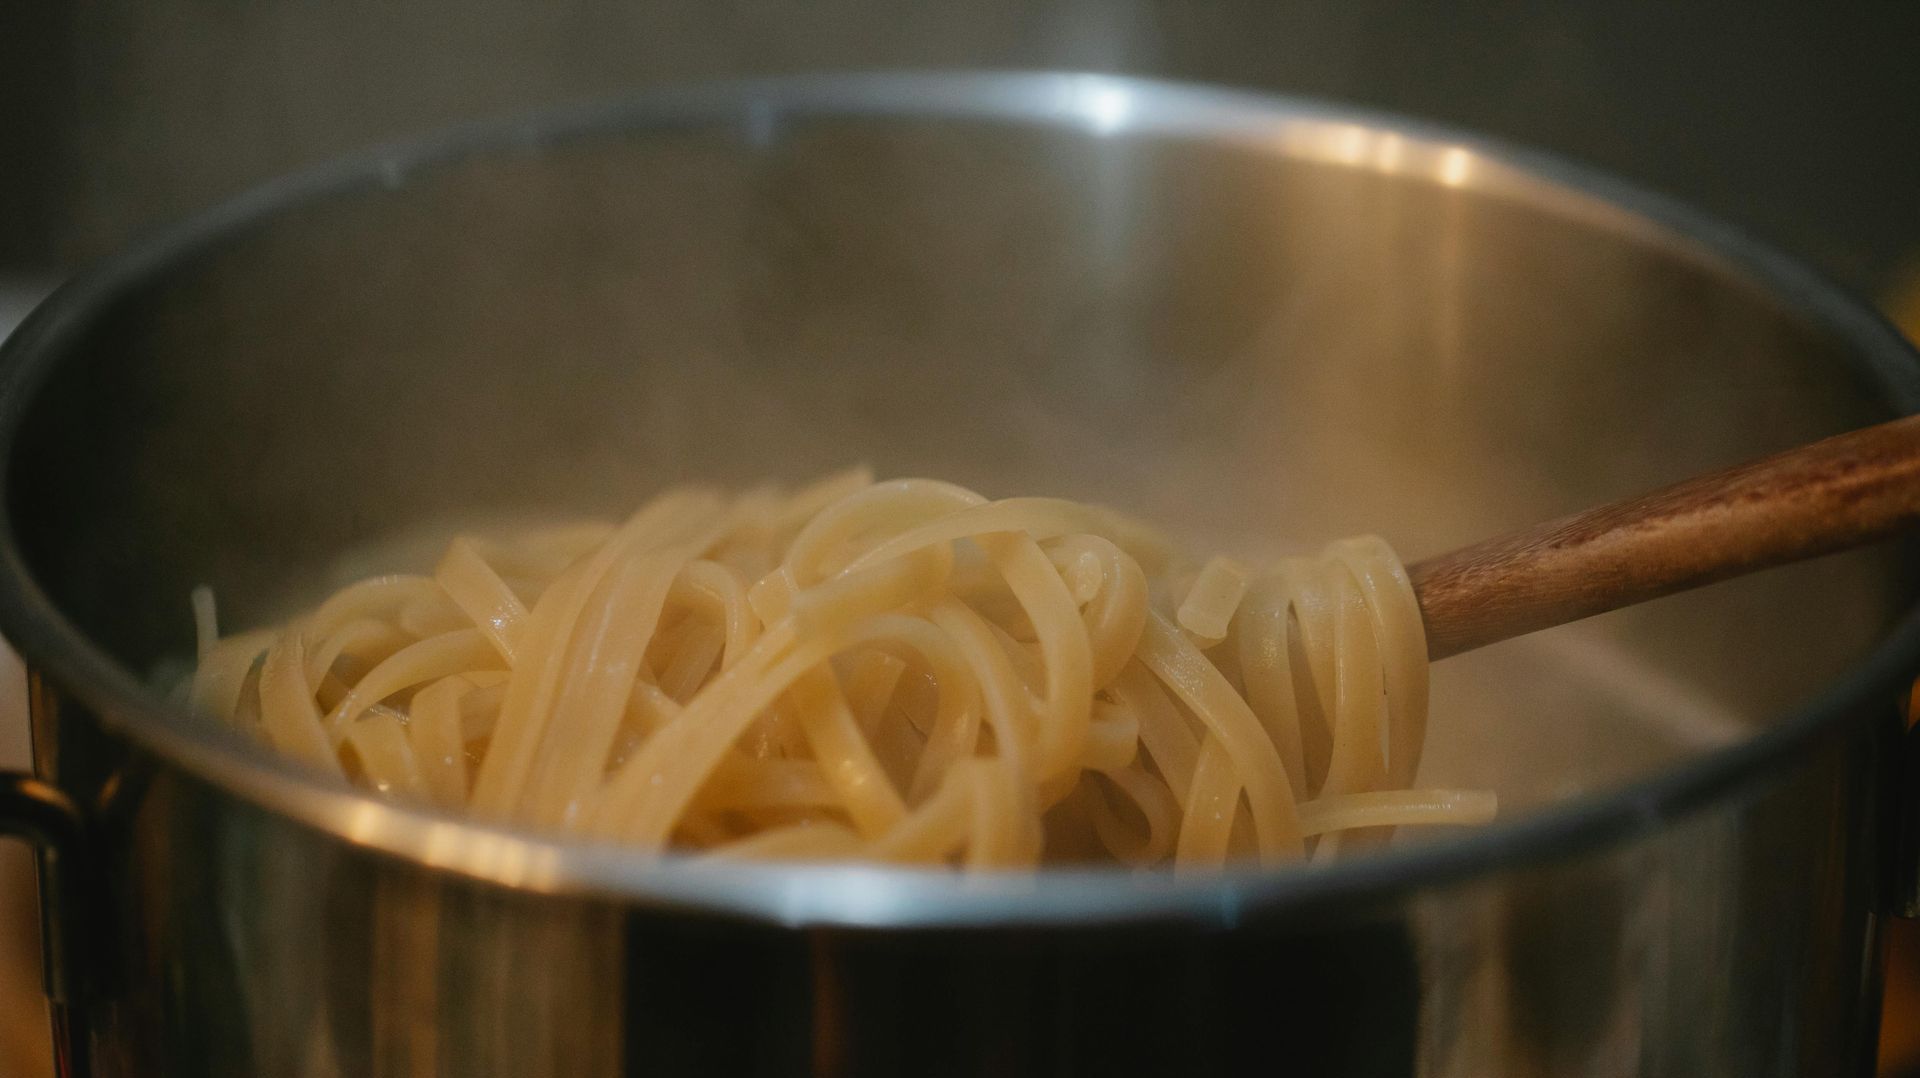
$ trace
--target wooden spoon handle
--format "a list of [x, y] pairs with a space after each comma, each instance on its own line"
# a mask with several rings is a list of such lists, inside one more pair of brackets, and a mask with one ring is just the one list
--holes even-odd
[[1491, 643], [1745, 573], [1868, 543], [1920, 521], [1920, 415], [1848, 433], [1474, 545], [1411, 565], [1409, 573], [1422, 609], [1430, 659], [1440, 659]]

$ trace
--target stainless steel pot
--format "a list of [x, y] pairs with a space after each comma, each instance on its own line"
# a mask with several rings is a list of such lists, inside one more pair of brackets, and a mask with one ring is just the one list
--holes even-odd
[[875, 868], [693, 869], [385, 803], [286, 766], [210, 724], [168, 712], [151, 685], [189, 647], [188, 588], [213, 583], [232, 623], [266, 618], [329, 582], [340, 555], [408, 529], [548, 509], [616, 511], [670, 478], [797, 477], [858, 458], [1002, 491], [1047, 490], [1119, 503], [1234, 550], [1378, 529], [1411, 556], [1920, 405], [1920, 366], [1888, 328], [1792, 263], [1696, 215], [1571, 166], [1403, 121], [1219, 90], [1086, 76], [946, 75], [795, 79], [675, 93], [451, 134], [261, 190], [112, 262], [61, 290], [3, 348], [4, 533], [0, 543], [0, 625], [31, 663], [38, 781], [12, 777], [0, 813], [45, 850], [51, 981], [71, 1062], [90, 1073], [250, 1075], [1285, 1073], [1343, 1075], [1829, 1075], [1866, 1069], [1876, 1021], [1878, 920], [1902, 901], [1898, 690], [1920, 652], [1900, 550], [1873, 551], [1713, 588], [1441, 665], [1427, 780], [1498, 788], [1504, 821], [1322, 869], [1177, 880], [1081, 871], [985, 881]]

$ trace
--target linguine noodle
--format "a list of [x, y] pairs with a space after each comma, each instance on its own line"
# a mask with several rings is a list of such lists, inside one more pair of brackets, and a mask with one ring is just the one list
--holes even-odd
[[989, 500], [958, 486], [922, 478], [879, 483], [853, 471], [794, 492], [673, 489], [617, 525], [579, 525], [452, 541], [431, 575], [381, 576], [352, 585], [285, 626], [218, 638], [211, 594], [193, 599], [201, 646], [191, 701], [296, 758], [389, 796], [652, 850], [681, 849], [720, 858], [855, 859], [992, 869], [1086, 860], [1203, 871], [1240, 858], [1272, 865], [1379, 841], [1396, 824], [1478, 824], [1494, 813], [1491, 793], [1413, 788], [1425, 733], [1428, 670], [1419, 612], [1403, 567], [1383, 541], [1363, 536], [1257, 570], [1220, 557], [1193, 567], [1150, 530], [1106, 509], [1048, 497]]

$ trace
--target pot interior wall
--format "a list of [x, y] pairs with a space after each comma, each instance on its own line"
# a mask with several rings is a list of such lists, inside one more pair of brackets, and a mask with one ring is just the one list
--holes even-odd
[[[618, 513], [668, 482], [791, 479], [865, 460], [882, 473], [945, 476], [993, 494], [1041, 492], [1106, 501], [1166, 522], [1193, 542], [1254, 555], [1296, 549], [1361, 529], [1385, 534], [1407, 559], [1884, 416], [1835, 343], [1687, 244], [1546, 185], [1523, 191], [1299, 157], [1249, 141], [902, 117], [786, 119], [583, 135], [388, 173], [206, 244], [121, 297], [39, 394], [14, 455], [9, 507], [33, 570], [64, 611], [113, 654], [143, 672], [190, 647], [189, 587], [212, 584], [229, 628], [258, 622], [335, 583], [343, 555], [404, 536], [537, 513]], [[1861, 654], [1906, 592], [1889, 550], [1783, 570], [1451, 661], [1438, 668], [1428, 781], [1493, 785], [1515, 807], [1644, 773], [1780, 715]]]

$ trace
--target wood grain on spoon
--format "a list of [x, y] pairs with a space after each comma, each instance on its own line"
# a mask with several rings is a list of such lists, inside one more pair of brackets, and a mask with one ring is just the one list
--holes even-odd
[[1495, 642], [1745, 573], [1868, 543], [1920, 522], [1920, 415], [1848, 433], [1451, 552], [1408, 567], [1425, 622], [1429, 656], [1437, 660]]

